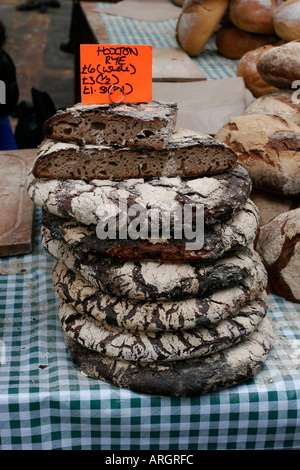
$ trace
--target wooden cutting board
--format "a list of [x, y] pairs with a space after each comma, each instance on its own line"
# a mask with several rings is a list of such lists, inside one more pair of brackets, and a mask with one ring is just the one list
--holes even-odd
[[36, 149], [21, 149], [23, 150], [0, 151], [0, 256], [9, 256], [30, 253], [32, 249], [32, 233], [34, 205], [27, 194], [26, 189], [26, 178], [36, 153]]
[[206, 80], [206, 77], [202, 69], [180, 48], [175, 48], [153, 47], [153, 55], [152, 78], [153, 82], [188, 82], [193, 81]]

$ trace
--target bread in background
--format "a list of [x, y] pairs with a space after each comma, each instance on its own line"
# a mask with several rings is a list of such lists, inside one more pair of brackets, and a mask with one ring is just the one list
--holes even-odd
[[258, 72], [257, 67], [257, 62], [261, 55], [267, 51], [275, 47], [271, 45], [265, 45], [244, 54], [240, 60], [237, 66], [237, 70], [236, 75], [244, 78], [246, 88], [250, 90], [255, 97], [260, 97], [266, 94], [274, 92], [278, 90], [277, 88], [264, 81]]
[[291, 41], [296, 39], [300, 39], [300, 0], [290, 0], [285, 2], [284, 2], [278, 7], [274, 13], [273, 20], [274, 28], [277, 35], [281, 38], [287, 41]]

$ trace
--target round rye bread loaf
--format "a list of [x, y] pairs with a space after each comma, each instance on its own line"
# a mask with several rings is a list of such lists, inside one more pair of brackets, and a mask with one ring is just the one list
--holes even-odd
[[66, 243], [52, 237], [50, 231], [42, 226], [42, 243], [47, 252], [56, 259], [61, 261], [71, 270], [79, 274], [96, 287], [108, 294], [136, 300], [173, 300], [203, 296], [222, 288], [234, 286], [247, 277], [252, 271], [257, 256], [251, 247], [247, 247], [235, 255], [215, 260], [214, 264], [206, 263], [162, 262], [153, 260], [129, 261], [110, 258], [105, 258], [90, 254], [86, 255], [71, 249]]
[[249, 198], [243, 209], [225, 222], [217, 223], [213, 225], [204, 227], [204, 238], [198, 243], [197, 238], [193, 240], [184, 238], [138, 238], [114, 239], [110, 238], [102, 239], [98, 237], [95, 226], [89, 226], [70, 220], [57, 217], [44, 210], [43, 215], [43, 224], [50, 232], [52, 237], [67, 243], [71, 249], [86, 255], [93, 254], [99, 256], [116, 258], [126, 260], [143, 260], [148, 259], [164, 261], [202, 261], [206, 262], [218, 259], [222, 256], [230, 255], [236, 253], [253, 242], [259, 223], [259, 213], [255, 206]]
[[84, 347], [70, 337], [66, 335], [65, 340], [71, 359], [81, 372], [89, 377], [102, 380], [119, 387], [146, 394], [182, 397], [201, 395], [229, 387], [245, 382], [259, 373], [273, 345], [274, 337], [270, 321], [266, 316], [251, 335], [243, 341], [233, 346], [205, 357], [180, 361], [147, 363], [138, 361], [136, 362], [110, 358], [102, 354]]
[[[28, 193], [34, 203], [55, 215], [61, 217], [71, 218], [83, 224], [89, 225], [101, 222], [103, 226], [115, 216], [118, 223], [125, 218], [128, 225], [132, 219], [136, 218], [138, 210], [150, 223], [152, 216], [157, 229], [162, 230], [163, 218], [171, 215], [170, 222], [172, 226], [172, 213], [176, 221], [177, 210], [179, 211], [178, 218], [182, 217], [182, 207], [187, 205], [203, 209], [204, 224], [212, 224], [227, 219], [243, 208], [251, 192], [252, 184], [249, 174], [242, 165], [237, 165], [233, 169], [217, 175], [192, 179], [176, 178], [159, 178], [150, 180], [138, 179], [130, 179], [123, 181], [99, 180], [95, 179], [90, 181], [76, 180], [37, 179], [31, 173], [28, 178]], [[160, 216], [156, 223], [156, 215]], [[193, 211], [192, 218], [197, 213]]]
[[229, 347], [243, 340], [253, 333], [267, 313], [266, 298], [253, 301], [244, 307], [231, 318], [223, 320], [209, 328], [201, 328], [185, 331], [187, 330], [161, 332], [133, 331], [105, 325], [85, 315], [81, 315], [72, 307], [62, 302], [60, 306], [59, 314], [63, 331], [83, 346], [115, 359], [122, 359], [128, 361], [139, 361], [151, 363], [190, 359], [205, 356]]
[[267, 284], [267, 275], [261, 261], [257, 259], [252, 271], [247, 278], [232, 287], [216, 291], [207, 296], [196, 298], [189, 298], [181, 300], [163, 301], [148, 300], [144, 301], [136, 301], [122, 297], [112, 296], [104, 293], [90, 283], [86, 279], [70, 270], [61, 262], [56, 263], [53, 273], [53, 285], [62, 300], [76, 309], [78, 313], [88, 315], [99, 322], [108, 324], [122, 329], [155, 331], [185, 330], [214, 324], [232, 314], [237, 312], [245, 303], [258, 297], [264, 292]]

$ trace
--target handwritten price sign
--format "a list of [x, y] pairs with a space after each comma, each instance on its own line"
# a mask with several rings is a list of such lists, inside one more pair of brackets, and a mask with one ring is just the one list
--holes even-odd
[[94, 104], [128, 102], [152, 102], [152, 46], [142, 45], [113, 45], [91, 44], [84, 44], [80, 46], [80, 69], [81, 91], [81, 100], [83, 104]]

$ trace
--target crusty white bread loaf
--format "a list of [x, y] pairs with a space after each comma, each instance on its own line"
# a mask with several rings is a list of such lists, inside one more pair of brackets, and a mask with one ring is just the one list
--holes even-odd
[[68, 142], [76, 142], [85, 144], [100, 145], [112, 145], [136, 147], [140, 148], [144, 147], [162, 149], [167, 145], [169, 138], [175, 127], [177, 115], [177, 105], [173, 103], [160, 103], [156, 101], [148, 103], [133, 103], [114, 105], [100, 104], [85, 105], [78, 103], [72, 107], [59, 111], [45, 122], [44, 127], [44, 136], [51, 139]]
[[267, 224], [260, 228], [258, 239], [256, 245], [256, 249], [261, 256], [268, 272], [269, 280], [274, 292], [290, 301], [300, 303], [300, 208], [279, 215], [273, 219]]
[[166, 149], [160, 150], [153, 149], [119, 148], [106, 146], [80, 145], [72, 143], [65, 143], [47, 139], [42, 143], [38, 150], [33, 168], [33, 174], [38, 178], [99, 179], [155, 178], [162, 176], [186, 176], [193, 177], [206, 174], [214, 174], [221, 173], [235, 165], [237, 157], [231, 148], [207, 135], [183, 129], [177, 129], [172, 135]]
[[229, 15], [231, 22], [242, 30], [254, 33], [265, 34], [274, 34], [275, 32], [273, 25], [273, 14], [278, 5], [277, 0], [231, 0], [229, 7]]
[[259, 74], [257, 68], [257, 62], [260, 56], [265, 52], [275, 47], [271, 45], [266, 45], [253, 50], [246, 53], [244, 55], [240, 60], [237, 66], [237, 70], [236, 75], [244, 78], [245, 85], [252, 93], [256, 97], [260, 97], [264, 95], [278, 90], [277, 88], [264, 81]]
[[299, 80], [300, 74], [300, 40], [292, 41], [269, 50], [260, 56], [257, 63], [257, 70], [264, 81], [278, 88], [291, 88], [294, 81]]
[[289, 120], [300, 126], [300, 106], [294, 98], [293, 100], [294, 91], [289, 89], [285, 90], [281, 90], [266, 95], [258, 98], [251, 103], [245, 110], [244, 114], [267, 114], [279, 117], [285, 120]]
[[191, 56], [198, 56], [214, 32], [225, 12], [228, 5], [228, 0], [187, 0], [184, 4], [176, 26], [176, 39], [178, 44], [185, 52]]
[[231, 24], [220, 27], [216, 34], [216, 44], [219, 52], [224, 56], [228, 58], [237, 60], [242, 58], [245, 53], [266, 45], [274, 44], [278, 39], [275, 35], [257, 34], [246, 32]]
[[288, 0], [279, 6], [274, 13], [273, 18], [273, 24], [277, 35], [281, 38], [287, 41], [291, 41], [296, 39], [300, 39], [300, 0]]
[[249, 172], [254, 186], [276, 194], [281, 194], [293, 196], [300, 196], [300, 137], [299, 126], [288, 120], [285, 121], [275, 116], [259, 114], [254, 114], [250, 115], [243, 115], [232, 119], [221, 128], [217, 133], [215, 137], [229, 146], [237, 153], [238, 159], [245, 167]]

